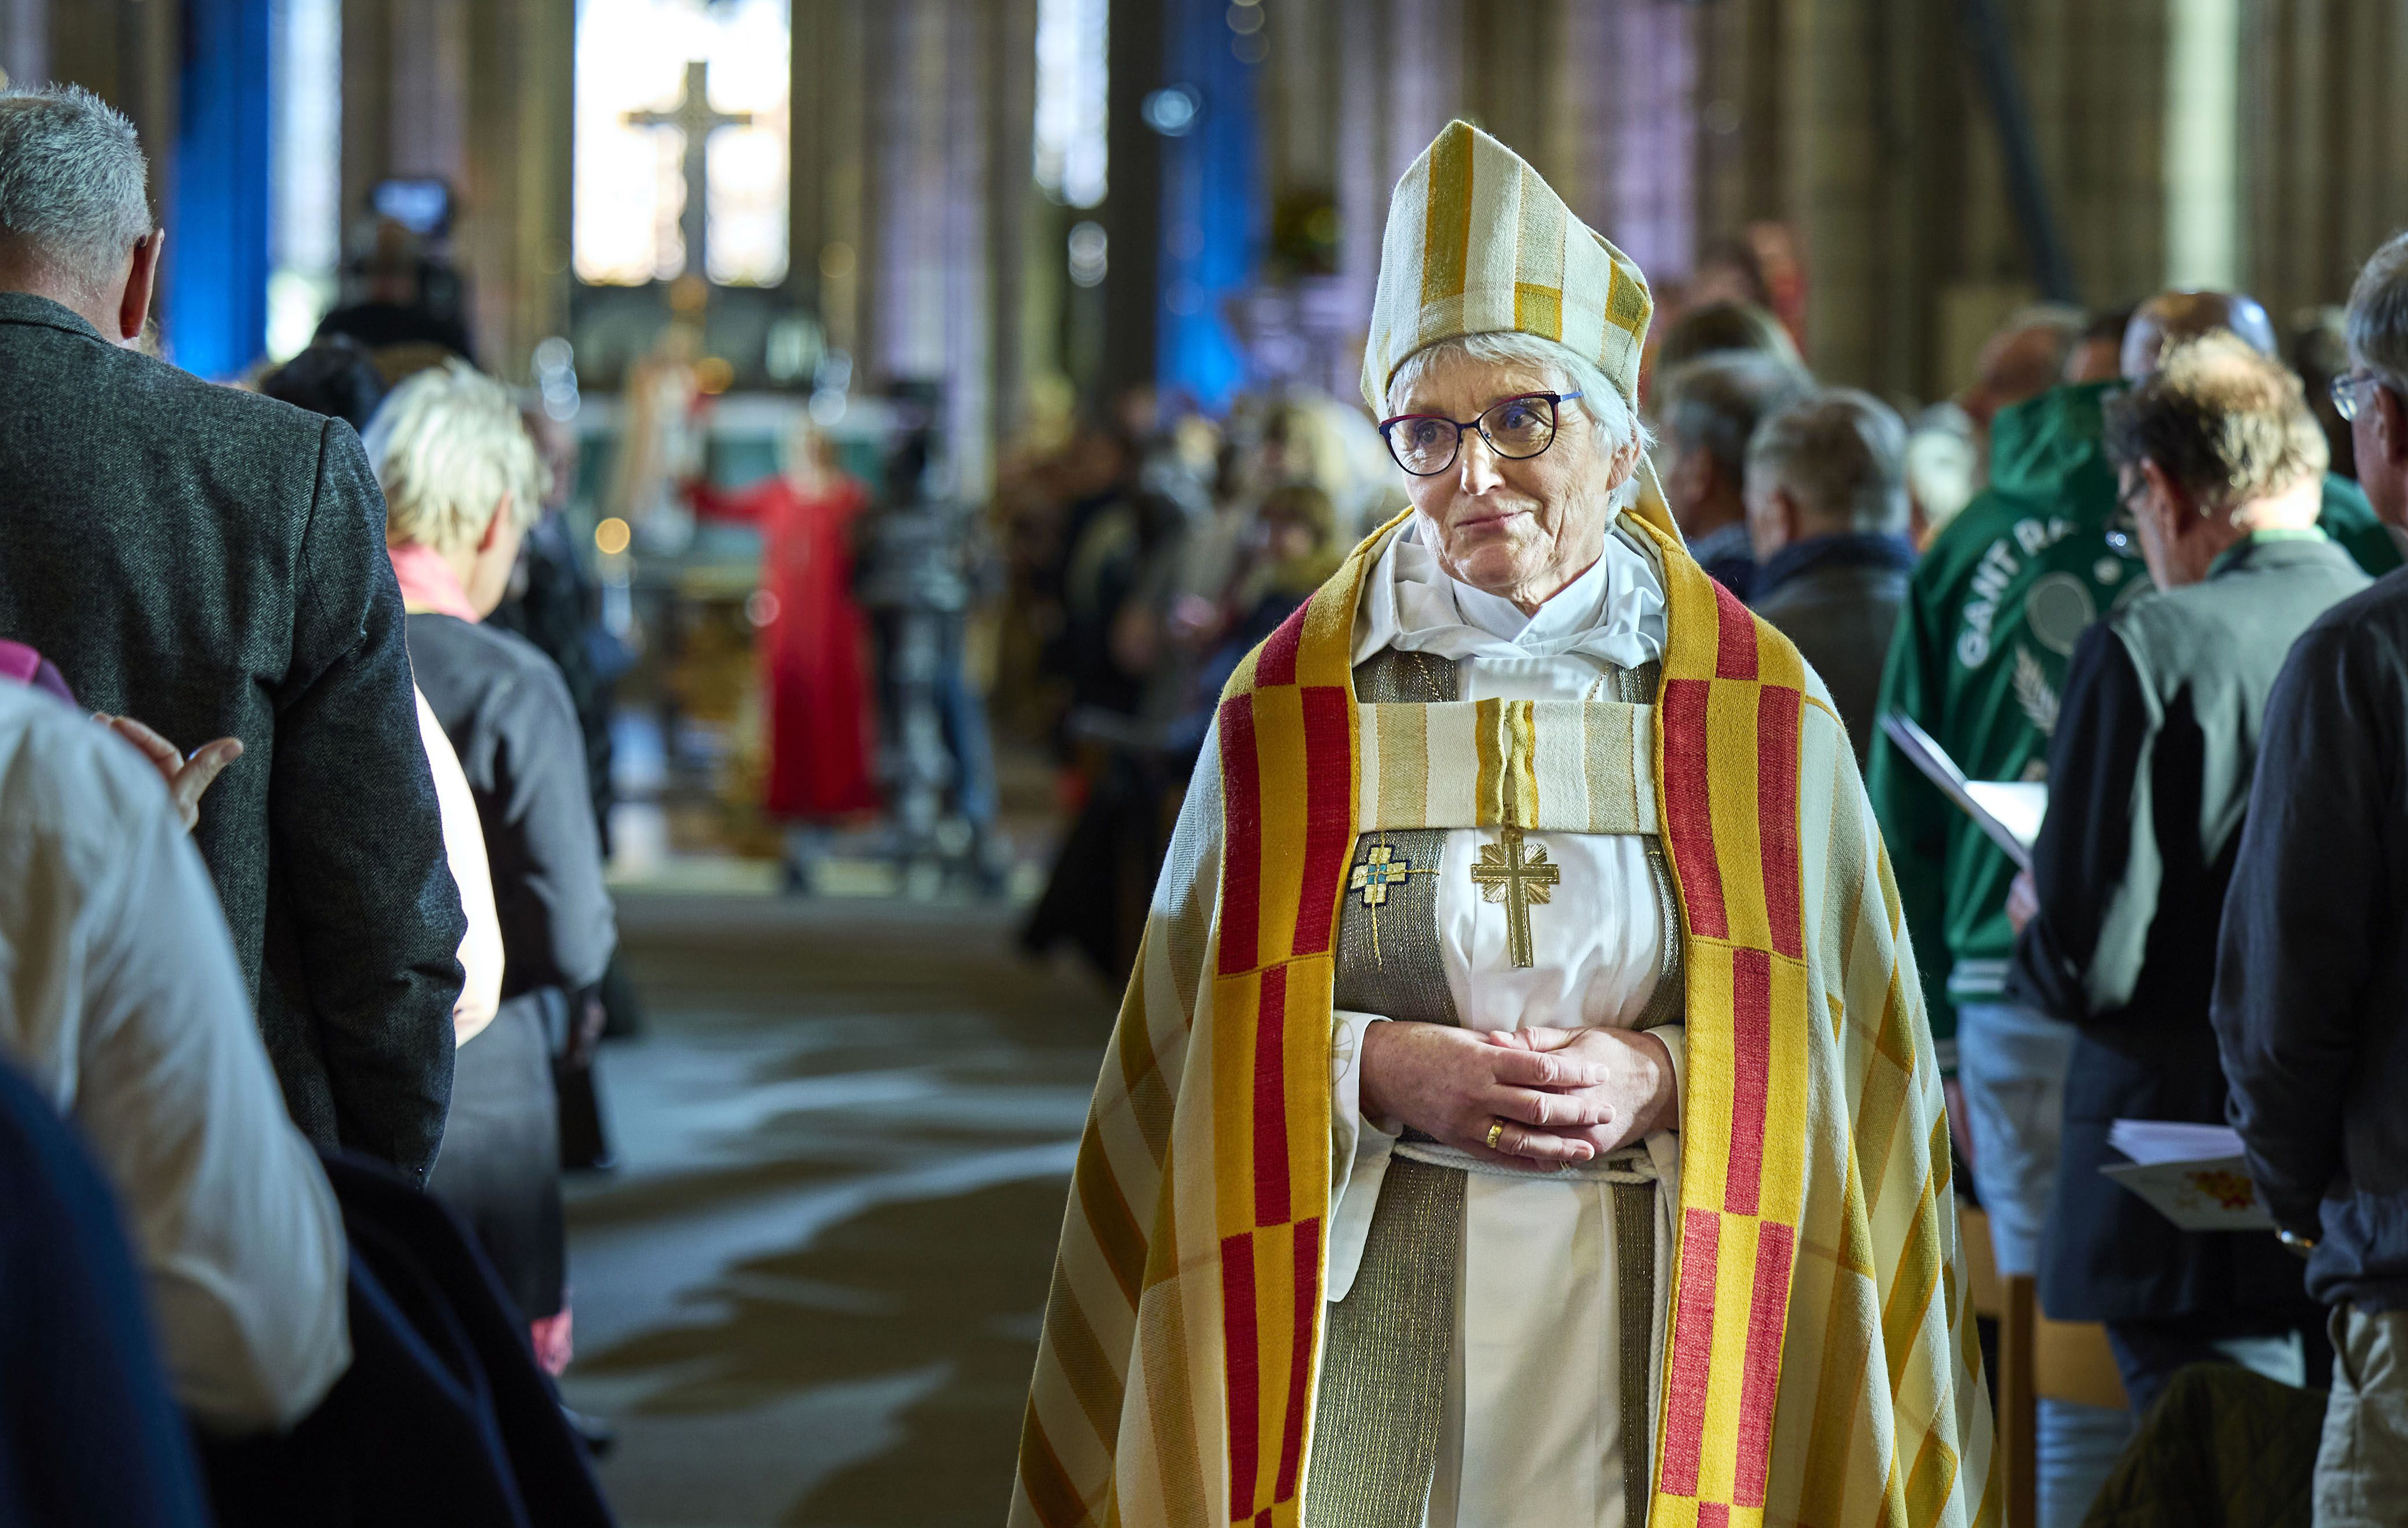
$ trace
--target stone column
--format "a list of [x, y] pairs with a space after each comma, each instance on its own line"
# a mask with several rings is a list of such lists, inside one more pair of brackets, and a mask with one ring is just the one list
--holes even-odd
[[1445, 123], [1467, 109], [1464, 34], [1466, 0], [1329, 0], [1334, 21], [1330, 61], [1338, 109], [1331, 139], [1332, 177], [1340, 223], [1339, 284], [1332, 301], [1355, 317], [1357, 339], [1368, 330], [1389, 203], [1396, 182]]
[[1153, 386], [1157, 364], [1160, 256], [1163, 235], [1163, 141], [1145, 123], [1141, 106], [1149, 94], [1166, 84], [1166, 7], [1161, 0], [1111, 0], [1109, 27], [1108, 193], [1093, 216], [1108, 235], [1108, 269], [1098, 292], [1103, 310], [1100, 386], [1107, 398], [1126, 389]]
[[[47, 9], [47, 78], [55, 82], [82, 84], [125, 113], [136, 124], [149, 161], [150, 199], [155, 214], [165, 216], [168, 172], [178, 134], [179, 85], [177, 70], [182, 42], [179, 7], [149, 0], [70, 0], [69, 4], [46, 6], [43, 0], [33, 0], [22, 14], [33, 15]], [[162, 305], [172, 300], [172, 275], [161, 296]]]
[[439, 177], [459, 197], [452, 245], [470, 286], [469, 323], [480, 365], [509, 382], [522, 380], [533, 344], [567, 325], [575, 0], [344, 0], [343, 202], [347, 220], [363, 217], [369, 190], [385, 178]]
[[1907, 401], [1935, 393], [1932, 336], [1941, 325], [1942, 291], [1962, 211], [1961, 179], [1951, 167], [1962, 140], [1950, 127], [1963, 114], [1967, 69], [1950, 11], [1907, 0], [1810, 0], [1790, 12], [1793, 44], [1784, 97], [1793, 126], [1784, 154], [1787, 221], [1798, 230], [1808, 267], [1807, 343], [1819, 374]]
[[[1563, 0], [1462, 0], [1459, 23], [1465, 108], [1490, 133], [1528, 161], [1569, 205], [1579, 210], [1588, 202], [1589, 166], [1578, 143], [1567, 75], [1572, 70], [1568, 32], [1570, 10]], [[1602, 60], [1582, 59], [1578, 66], [1584, 70], [1605, 66]]]
[[1784, 15], [1793, 0], [1706, 0], [1698, 14], [1697, 100], [1702, 135], [1698, 195], [1700, 249], [1713, 240], [1737, 236], [1750, 222], [1784, 215], [1789, 206], [1782, 166], [1790, 126], [1785, 108], [1787, 78], [1783, 68]]
[[1694, 264], [1698, 205], [1697, 7], [1661, 5], [1653, 0], [1605, 0], [1572, 7], [1565, 16], [1559, 95], [1578, 174], [1556, 185], [1575, 211], [1633, 256], [1660, 291], [1685, 280]]
[[[1448, 121], [1469, 109], [1464, 38], [1467, 0], [1388, 0], [1389, 26], [1383, 163], [1380, 167], [1382, 223], [1389, 191]], [[1377, 240], [1380, 228], [1376, 223], [1370, 236]]]
[[1027, 134], [1033, 76], [1033, 10], [1017, 2], [1002, 7], [982, 0], [895, 0], [866, 14], [864, 238], [856, 264], [860, 322], [858, 374], [873, 386], [891, 381], [932, 380], [944, 385], [946, 439], [959, 496], [980, 497], [991, 481], [998, 414], [1000, 281], [1012, 270], [1018, 223], [1029, 177]]
[[1382, 65], [1394, 49], [1384, 7], [1376, 0], [1332, 0], [1336, 12], [1336, 34], [1350, 42], [1336, 53], [1339, 111], [1332, 141], [1334, 187], [1340, 224], [1338, 300], [1357, 318], [1357, 335], [1367, 335], [1387, 207], [1395, 178], [1389, 171], [1387, 104], [1391, 75]]
[[0, 69], [11, 82], [22, 84], [45, 83], [50, 78], [50, 0], [0, 0]]
[[1260, 113], [1267, 197], [1274, 204], [1290, 195], [1326, 195], [1332, 189], [1338, 160], [1337, 141], [1344, 118], [1340, 91], [1331, 89], [1332, 80], [1340, 79], [1344, 54], [1372, 45], [1375, 33], [1345, 26], [1343, 0], [1288, 0], [1287, 4], [1266, 7], [1269, 52], [1260, 70]]
[[[1992, 108], [1971, 66], [1955, 7], [1911, 0], [1706, 0], [1698, 8], [1699, 236], [1709, 243], [1739, 234], [1757, 220], [1788, 224], [1806, 262], [1809, 354], [1822, 375], [1913, 401], [1942, 396], [1966, 381], [1975, 348], [2000, 319], [2038, 294], [2002, 167]], [[2031, 0], [2003, 7], [2041, 166], [2084, 297], [2099, 305], [2142, 297], [2165, 282], [2167, 270], [2168, 169], [2168, 0]]]
[[2243, 16], [2244, 264], [2247, 283], [2283, 324], [2300, 308], [2343, 301], [2360, 264], [2400, 223], [2399, 209], [2408, 205], [2408, 97], [2397, 86], [2408, 74], [2408, 22], [2393, 7], [2362, 6], [2348, 0], [2254, 0]]
[[2041, 10], [2048, 26], [2029, 51], [2036, 95], [2045, 101], [2042, 161], [2059, 193], [2058, 210], [2083, 298], [2100, 305], [2144, 297], [2163, 285], [2167, 277], [2165, 209], [2168, 9], [2166, 0], [2059, 0]]
[[[347, 214], [359, 217], [373, 185], [391, 177], [443, 178], [459, 194], [466, 190], [472, 8], [467, 0], [344, 0], [343, 197]], [[502, 8], [515, 9], [521, 0], [491, 0]]]
[[859, 358], [863, 331], [861, 295], [865, 258], [870, 251], [867, 209], [870, 187], [864, 145], [869, 141], [866, 8], [851, 0], [796, 0], [794, 10], [790, 285], [821, 313], [828, 347]]
[[987, 54], [992, 71], [986, 137], [989, 151], [984, 170], [988, 286], [983, 298], [994, 314], [991, 351], [991, 397], [987, 435], [993, 451], [1005, 450], [1027, 424], [1033, 368], [1052, 352], [1027, 334], [1023, 321], [1039, 197], [1034, 187], [1032, 169], [1036, 79], [1034, 67], [1037, 0], [991, 0], [987, 22]]
[[523, 382], [535, 344], [568, 328], [573, 166], [574, 0], [481, 0], [471, 22], [466, 94], [466, 197], [456, 241], [463, 262], [476, 277], [470, 315], [481, 358], [488, 369], [512, 382]]

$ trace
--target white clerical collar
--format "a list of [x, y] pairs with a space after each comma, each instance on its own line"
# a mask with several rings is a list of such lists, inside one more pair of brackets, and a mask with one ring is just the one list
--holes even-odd
[[1622, 549], [1609, 537], [1607, 552], [1576, 580], [1542, 604], [1536, 613], [1526, 613], [1515, 602], [1449, 577], [1448, 581], [1463, 621], [1491, 636], [1516, 643], [1584, 629], [1596, 622], [1613, 583], [1613, 551]]
[[1356, 618], [1354, 659], [1358, 663], [1383, 647], [1429, 652], [1443, 657], [1534, 658], [1575, 653], [1633, 669], [1661, 656], [1666, 633], [1665, 600], [1654, 569], [1619, 531], [1608, 537], [1599, 561], [1529, 616], [1511, 601], [1459, 583], [1446, 574], [1421, 538], [1418, 519], [1408, 522], [1390, 541], [1369, 577]]

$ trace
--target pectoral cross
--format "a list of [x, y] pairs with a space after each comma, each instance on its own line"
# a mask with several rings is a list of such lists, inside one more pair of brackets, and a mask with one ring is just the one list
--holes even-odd
[[631, 127], [674, 129], [682, 136], [684, 205], [679, 221], [685, 247], [685, 270], [707, 281], [708, 192], [708, 143], [712, 133], [723, 128], [751, 125], [754, 117], [751, 112], [720, 113], [709, 105], [709, 62], [695, 59], [687, 64], [682, 97], [667, 110], [645, 110], [627, 113], [624, 119]]
[[1415, 869], [1411, 860], [1397, 856], [1392, 845], [1382, 842], [1369, 848], [1364, 861], [1353, 868], [1349, 887], [1361, 895], [1362, 904], [1369, 912], [1374, 964], [1381, 963], [1378, 910], [1386, 903], [1391, 888], [1404, 886], [1412, 874], [1437, 874], [1435, 870]]
[[1513, 966], [1526, 968], [1535, 966], [1527, 909], [1532, 903], [1546, 904], [1551, 899], [1551, 888], [1560, 881], [1560, 869], [1547, 860], [1544, 847], [1526, 844], [1522, 829], [1508, 826], [1500, 829], [1499, 843], [1482, 846], [1477, 863], [1469, 870], [1472, 880], [1481, 887], [1484, 901], [1507, 906], [1509, 959]]

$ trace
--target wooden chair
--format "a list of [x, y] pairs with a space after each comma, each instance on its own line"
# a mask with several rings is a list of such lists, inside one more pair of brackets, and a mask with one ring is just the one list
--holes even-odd
[[2005, 1462], [2005, 1528], [2037, 1528], [2037, 1401], [2043, 1398], [2120, 1409], [2129, 1404], [2102, 1325], [2052, 1320], [2038, 1310], [2035, 1278], [2026, 1274], [2000, 1277], [1996, 1271], [1986, 1215], [1979, 1209], [1960, 1205], [1960, 1228], [1975, 1314], [1993, 1317], [1999, 1324], [1995, 1446]]

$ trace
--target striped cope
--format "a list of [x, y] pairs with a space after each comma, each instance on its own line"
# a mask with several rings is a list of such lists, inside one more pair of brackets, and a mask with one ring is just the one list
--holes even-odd
[[[2000, 1521], [1986, 1405], [1956, 1240], [1939, 1084], [1896, 894], [1842, 728], [1794, 649], [1700, 572], [1667, 526], [1632, 516], [1661, 564], [1670, 618], [1661, 689], [1652, 708], [1498, 703], [1394, 709], [1355, 703], [1351, 687], [1351, 633], [1363, 579], [1395, 526], [1379, 532], [1232, 679], [1170, 851], [1080, 1153], [1022, 1439], [1014, 1525], [1298, 1523], [1319, 1363], [1329, 1182], [1332, 943], [1350, 847], [1385, 795], [1412, 788], [1483, 822], [1554, 827], [1561, 815], [1647, 812], [1665, 843], [1679, 891], [1687, 983], [1679, 1235], [1666, 1330], [1651, 1525], [1975, 1524]], [[1616, 750], [1644, 785], [1645, 807], [1619, 803]], [[1419, 734], [1390, 709], [1431, 714]]]

